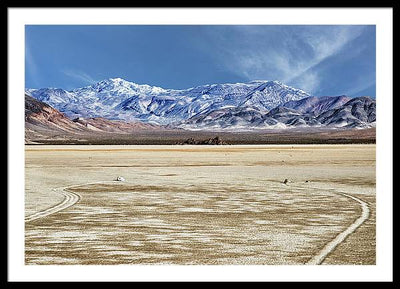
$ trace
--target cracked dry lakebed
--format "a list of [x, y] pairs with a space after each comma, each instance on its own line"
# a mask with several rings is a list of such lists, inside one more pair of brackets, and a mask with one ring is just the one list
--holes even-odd
[[[25, 264], [83, 264], [193, 264], [197, 265], [216, 264], [282, 265], [293, 264], [375, 264], [375, 145], [253, 145], [205, 146], [65, 146], [27, 145], [25, 169]], [[119, 176], [124, 176], [125, 182], [113, 181]]]

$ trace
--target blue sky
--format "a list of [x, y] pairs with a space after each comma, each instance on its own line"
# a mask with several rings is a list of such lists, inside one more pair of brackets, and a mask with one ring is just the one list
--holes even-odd
[[278, 80], [288, 85], [302, 89], [314, 95], [345, 95], [354, 96], [367, 95], [375, 97], [375, 77], [376, 33], [375, 26], [345, 25], [313, 25], [305, 26], [283, 25], [162, 25], [129, 25], [125, 26], [113, 25], [26, 25], [25, 30], [25, 80], [26, 88], [53, 87], [71, 89], [88, 85], [104, 79], [118, 77], [141, 84], [155, 85], [165, 88], [182, 89], [204, 84], [245, 82], [253, 80]]

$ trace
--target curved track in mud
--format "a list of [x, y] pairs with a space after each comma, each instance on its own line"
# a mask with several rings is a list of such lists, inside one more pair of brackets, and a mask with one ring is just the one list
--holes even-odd
[[327, 243], [319, 253], [309, 260], [306, 264], [311, 265], [320, 265], [330, 253], [334, 251], [337, 246], [341, 243], [368, 219], [370, 214], [370, 210], [368, 204], [362, 200], [346, 193], [340, 192], [334, 192], [351, 199], [357, 202], [361, 205], [362, 211], [361, 216], [354, 221], [347, 229], [338, 234], [334, 239]]
[[[88, 183], [76, 185], [72, 185], [70, 186], [53, 189], [53, 191], [63, 195], [65, 197], [63, 201], [60, 203], [56, 205], [28, 216], [25, 217], [25, 222], [29, 222], [41, 218], [48, 216], [65, 209], [72, 206], [78, 202], [81, 198], [79, 194], [69, 191], [68, 188], [85, 185], [105, 183], [109, 183], [106, 181], [100, 181], [98, 182]], [[116, 181], [112, 181], [110, 182], [114, 182]]]
[[48, 216], [65, 209], [73, 205], [79, 201], [81, 197], [77, 194], [69, 191], [67, 191], [67, 187], [62, 187], [64, 188], [60, 188], [54, 189], [54, 191], [63, 195], [64, 196], [64, 200], [60, 203], [56, 205], [46, 209], [25, 217], [25, 222], [29, 222]]

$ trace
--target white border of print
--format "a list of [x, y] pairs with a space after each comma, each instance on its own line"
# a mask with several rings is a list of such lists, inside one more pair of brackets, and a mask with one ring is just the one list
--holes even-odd
[[[392, 163], [393, 149], [392, 128], [393, 75], [393, 49], [392, 36], [393, 10], [388, 8], [202, 8], [57, 8], [8, 8], [8, 15], [8, 157], [8, 281], [15, 281], [392, 281], [393, 260], [392, 211], [393, 178]], [[24, 100], [24, 27], [27, 24], [169, 24], [344, 24], [376, 25], [377, 43], [376, 97], [377, 103], [377, 265], [365, 266], [249, 266], [158, 266], [123, 265], [113, 266], [46, 266], [24, 265]]]

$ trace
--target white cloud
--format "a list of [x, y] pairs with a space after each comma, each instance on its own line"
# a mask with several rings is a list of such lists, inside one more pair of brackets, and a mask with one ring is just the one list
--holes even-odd
[[296, 79], [297, 80], [290, 84], [293, 85], [303, 90], [311, 93], [315, 92], [318, 88], [320, 83], [320, 79], [318, 74], [314, 72], [309, 72], [309, 71], [305, 73], [304, 73]]
[[279, 80], [285, 83], [295, 82], [301, 84], [303, 89], [312, 92], [318, 88], [319, 78], [317, 71], [309, 72], [323, 61], [339, 52], [348, 43], [360, 35], [365, 27], [361, 26], [313, 26], [234, 26], [222, 29], [218, 32], [214, 30], [210, 34], [214, 41], [213, 47], [227, 69], [250, 80], [259, 79]]
[[81, 81], [88, 84], [92, 84], [97, 82], [99, 81], [95, 79], [86, 73], [81, 71], [65, 70], [63, 72], [66, 76], [72, 77]]
[[329, 57], [335, 54], [341, 50], [345, 45], [357, 37], [363, 32], [363, 28], [359, 26], [329, 26], [329, 28], [326, 28], [321, 31], [311, 31], [305, 30], [303, 35], [305, 42], [311, 46], [314, 53], [314, 57], [308, 61], [301, 61], [300, 59], [300, 64], [297, 70], [292, 71], [288, 71], [288, 75], [290, 75], [286, 81], [290, 81], [300, 76], [307, 71], [313, 67], [314, 67]]

